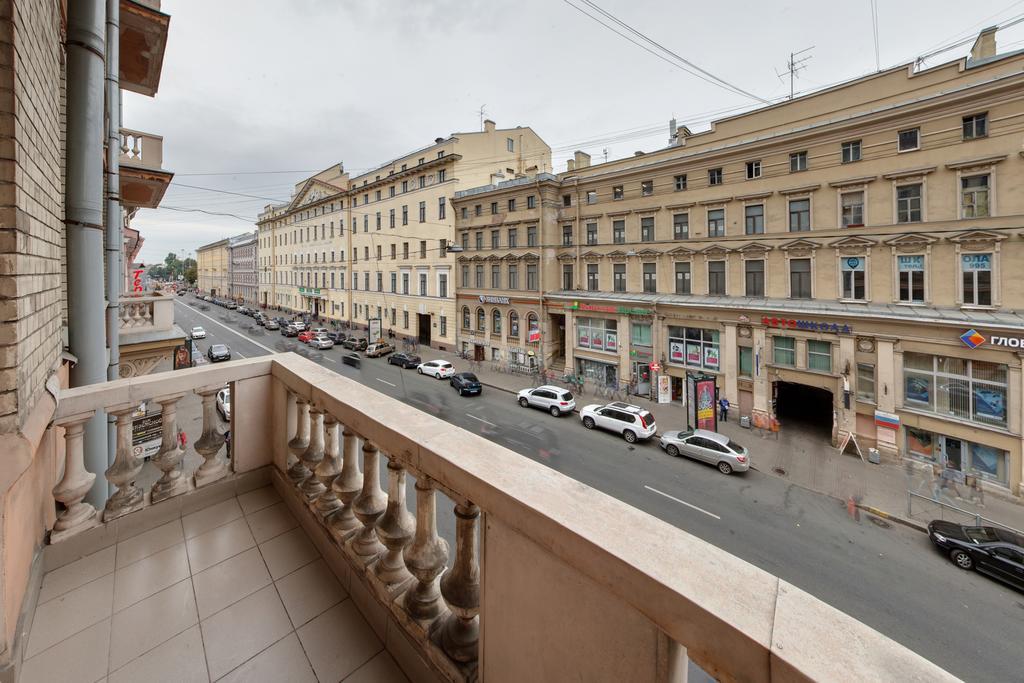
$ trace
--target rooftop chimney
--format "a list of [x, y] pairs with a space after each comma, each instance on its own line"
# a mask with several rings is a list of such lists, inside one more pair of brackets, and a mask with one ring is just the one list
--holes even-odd
[[590, 155], [578, 150], [574, 153], [575, 169], [581, 169], [589, 167], [591, 159]]
[[571, 171], [570, 172], [575, 170], [575, 164], [574, 160], [570, 159], [571, 160], [567, 160], [567, 171]]
[[438, 138], [435, 138], [435, 144], [439, 144], [443, 142], [444, 138], [440, 137], [436, 137]]
[[995, 36], [998, 26], [992, 26], [982, 30], [971, 49], [969, 61], [976, 61], [987, 58], [992, 57], [996, 55], [996, 43]]
[[677, 123], [674, 117], [669, 121], [669, 139], [668, 144], [670, 147], [678, 145], [677, 132]]
[[485, 119], [483, 123], [484, 123], [484, 132], [491, 133], [495, 131], [496, 125], [494, 121], [489, 119]]

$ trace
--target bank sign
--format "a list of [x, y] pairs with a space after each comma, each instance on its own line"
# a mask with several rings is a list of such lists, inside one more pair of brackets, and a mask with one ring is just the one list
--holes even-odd
[[960, 340], [969, 348], [974, 349], [987, 343], [991, 346], [1018, 349], [1024, 348], [1024, 337], [1008, 336], [1001, 336], [993, 335], [987, 338], [979, 332], [972, 328], [966, 331], [960, 336]]

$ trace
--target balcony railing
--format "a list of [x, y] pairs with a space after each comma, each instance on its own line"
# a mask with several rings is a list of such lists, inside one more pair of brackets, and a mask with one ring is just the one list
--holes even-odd
[[120, 148], [120, 163], [125, 165], [156, 170], [162, 169], [162, 148], [163, 138], [160, 136], [124, 128], [120, 128], [121, 141]]
[[[440, 680], [683, 680], [687, 657], [719, 680], [954, 680], [949, 674], [866, 626], [782, 580], [680, 530], [548, 468], [290, 353], [105, 383], [61, 392], [56, 423], [65, 429], [66, 461], [63, 478], [53, 491], [61, 506], [53, 542], [243, 472], [266, 467], [275, 485], [346, 586], [363, 585], [361, 608], [370, 623], [386, 623], [388, 643], [410, 644]], [[131, 412], [141, 401], [155, 401], [163, 407], [163, 444], [153, 460], [164, 475], [146, 492], [134, 485], [143, 463], [131, 454]], [[117, 418], [117, 458], [104, 474], [83, 467], [82, 426], [96, 410], [105, 410]], [[193, 446], [203, 459], [194, 472], [183, 472], [184, 452], [177, 439], [176, 406], [189, 391], [203, 397], [203, 434]], [[232, 386], [232, 457], [228, 465], [216, 426], [215, 395], [226, 383]], [[100, 512], [82, 500], [96, 476], [105, 476], [117, 490]], [[452, 500], [455, 519], [455, 547], [438, 536], [438, 500]], [[415, 510], [407, 505], [407, 479], [415, 478]], [[380, 459], [386, 460], [386, 482], [381, 481]]]
[[120, 332], [129, 333], [148, 330], [170, 329], [173, 325], [174, 305], [174, 300], [172, 296], [161, 294], [153, 294], [141, 296], [126, 295], [120, 298]]

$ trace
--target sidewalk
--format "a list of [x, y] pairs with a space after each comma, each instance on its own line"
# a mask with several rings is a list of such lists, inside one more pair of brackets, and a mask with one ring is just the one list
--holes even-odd
[[[730, 422], [719, 424], [719, 431], [747, 447], [752, 455], [752, 467], [766, 475], [782, 478], [796, 485], [837, 499], [838, 504], [846, 505], [851, 497], [859, 501], [859, 507], [873, 514], [924, 531], [928, 521], [938, 518], [973, 524], [975, 514], [1005, 526], [1024, 531], [1024, 504], [1007, 494], [985, 491], [983, 504], [969, 500], [969, 491], [961, 485], [962, 500], [949, 491], [940, 494], [942, 502], [964, 510], [967, 514], [943, 507], [929, 500], [914, 497], [908, 512], [908, 490], [931, 500], [936, 490], [931, 469], [912, 461], [898, 462], [884, 459], [880, 465], [873, 465], [855, 455], [840, 454], [825, 441], [795, 429], [782, 429], [777, 435], [760, 430], [740, 428], [737, 415], [733, 414]], [[458, 371], [473, 371], [485, 386], [514, 393], [534, 385], [532, 377], [493, 372], [490, 361], [483, 361], [479, 369], [472, 369], [470, 361], [461, 359], [454, 353], [431, 350], [426, 355], [451, 361]], [[660, 404], [635, 396], [628, 401], [649, 410], [655, 417], [660, 432], [686, 428], [686, 413], [679, 403]], [[577, 406], [605, 402], [606, 398], [593, 396], [591, 387], [587, 386], [584, 394], [577, 397]]]

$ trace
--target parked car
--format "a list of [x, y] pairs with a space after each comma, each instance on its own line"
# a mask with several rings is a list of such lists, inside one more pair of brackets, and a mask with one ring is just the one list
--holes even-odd
[[304, 322], [300, 321], [291, 321], [289, 324], [294, 327], [300, 332], [305, 330], [307, 326]]
[[270, 330], [278, 330], [280, 326], [274, 319], [269, 319], [262, 323], [265, 329]]
[[308, 340], [308, 344], [312, 347], [322, 350], [333, 348], [334, 342], [325, 335], [317, 335]]
[[387, 342], [379, 342], [368, 345], [364, 354], [368, 357], [379, 357], [384, 356], [394, 351], [394, 347]]
[[287, 325], [282, 327], [281, 327], [280, 331], [283, 336], [288, 337], [297, 337], [299, 333], [299, 329], [292, 325]]
[[250, 309], [249, 309], [243, 305], [244, 306], [238, 306], [235, 310], [239, 313], [246, 315], [251, 315], [251, 313]]
[[208, 302], [212, 302], [212, 300], [213, 300], [211, 296], [204, 296], [203, 299], [203, 301]]
[[193, 367], [205, 364], [209, 362], [205, 356], [199, 351], [193, 351], [191, 355], [191, 362]]
[[329, 334], [330, 330], [324, 327], [319, 327], [311, 330], [315, 336], [325, 335]]
[[330, 339], [337, 345], [341, 345], [347, 337], [344, 333], [336, 332], [327, 332], [326, 336]]
[[231, 356], [230, 351], [226, 345], [222, 344], [214, 344], [208, 350], [207, 355], [210, 361], [214, 362], [230, 360]]
[[216, 400], [216, 406], [221, 415], [226, 421], [230, 421], [231, 417], [231, 401], [230, 388], [224, 388], [217, 393]]
[[956, 566], [964, 570], [976, 570], [1024, 591], [1024, 537], [1000, 528], [988, 526], [970, 526], [942, 520], [934, 520], [928, 524], [928, 535], [937, 548], [945, 552]]
[[342, 358], [342, 362], [347, 365], [357, 368], [360, 368], [361, 358], [358, 352], [351, 352], [343, 355]]
[[649, 412], [640, 407], [620, 402], [613, 402], [606, 405], [594, 404], [589, 405], [580, 410], [581, 421], [588, 430], [597, 427], [620, 434], [629, 443], [633, 443], [640, 439], [647, 439], [654, 435], [656, 431], [655, 417]]
[[446, 361], [440, 360], [426, 361], [417, 366], [417, 372], [420, 374], [429, 375], [438, 379], [442, 379], [450, 377], [454, 374], [454, 368], [452, 364]]
[[206, 333], [204, 328], [200, 326], [196, 326], [191, 329], [190, 336], [194, 339], [206, 339]]
[[393, 365], [397, 365], [404, 369], [415, 368], [423, 361], [419, 356], [405, 353], [395, 353], [387, 357], [387, 362]]
[[557, 417], [575, 411], [575, 400], [572, 393], [560, 387], [549, 385], [545, 385], [534, 388], [525, 389], [518, 392], [518, 403], [522, 408], [531, 407], [539, 408], [548, 412], [553, 416]]
[[299, 333], [296, 339], [300, 342], [307, 343], [316, 336], [314, 332], [310, 330], [306, 330]]
[[468, 394], [472, 395], [474, 394], [478, 395], [482, 393], [482, 385], [476, 375], [470, 372], [463, 372], [452, 375], [449, 381], [451, 386], [456, 389], [460, 396]]
[[357, 351], [364, 351], [368, 348], [367, 341], [361, 338], [359, 339], [353, 337], [345, 341], [342, 345], [346, 348]]
[[672, 457], [685, 456], [714, 465], [724, 474], [748, 471], [750, 464], [748, 450], [722, 434], [707, 430], [698, 429], [686, 431], [672, 431], [664, 433], [660, 439], [660, 446]]

